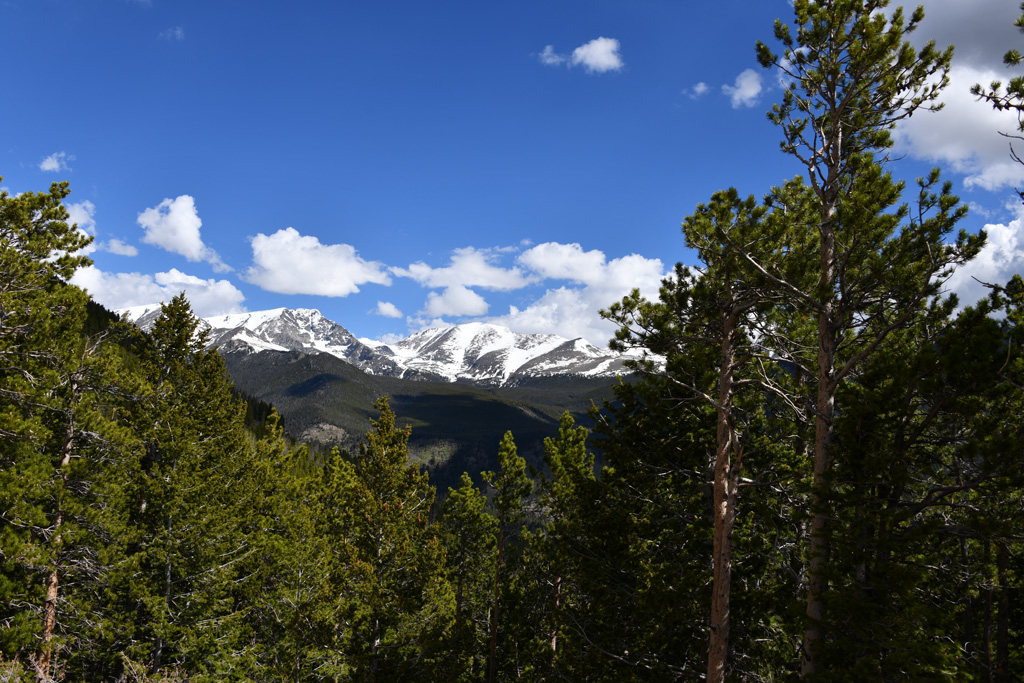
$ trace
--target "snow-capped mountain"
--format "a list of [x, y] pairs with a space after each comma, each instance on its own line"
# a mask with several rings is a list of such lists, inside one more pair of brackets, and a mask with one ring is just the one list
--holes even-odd
[[[444, 328], [428, 329], [391, 344], [358, 339], [342, 326], [326, 318], [317, 309], [281, 309], [219, 316], [202, 319], [212, 346], [226, 354], [271, 351], [291, 351], [332, 354], [370, 374], [413, 379], [426, 379], [452, 382], [461, 381], [490, 385], [515, 384], [526, 378], [565, 375], [610, 377], [624, 372], [625, 357], [601, 350], [582, 339], [569, 340], [555, 335], [528, 335], [515, 333], [504, 327], [483, 323], [472, 323]], [[117, 311], [144, 329], [148, 328], [160, 313], [158, 305], [137, 307]]]

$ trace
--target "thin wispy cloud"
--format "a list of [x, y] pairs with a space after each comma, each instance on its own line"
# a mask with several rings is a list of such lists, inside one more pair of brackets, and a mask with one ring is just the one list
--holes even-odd
[[545, 65], [554, 66], [564, 64], [568, 58], [567, 56], [556, 53], [552, 45], [547, 45], [544, 49], [538, 56], [539, 60]]
[[185, 32], [182, 26], [174, 26], [176, 27], [171, 27], [163, 31], [159, 34], [159, 39], [171, 42], [180, 42], [185, 40]]
[[698, 83], [683, 91], [692, 99], [697, 99], [706, 94], [709, 90], [709, 86], [703, 82], [698, 82]]

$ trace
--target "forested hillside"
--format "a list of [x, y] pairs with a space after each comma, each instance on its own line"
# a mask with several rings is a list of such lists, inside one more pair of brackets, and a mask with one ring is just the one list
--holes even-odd
[[[671, 681], [1017, 680], [1024, 669], [1024, 419], [1024, 279], [989, 284], [983, 301], [959, 302], [942, 288], [951, 271], [976, 256], [986, 237], [957, 231], [966, 210], [935, 171], [910, 190], [890, 175], [891, 128], [904, 117], [927, 115], [943, 85], [951, 53], [930, 45], [918, 52], [903, 41], [922, 17], [887, 12], [884, 0], [796, 1], [794, 25], [776, 24], [778, 52], [759, 44], [759, 59], [788, 73], [788, 88], [770, 115], [805, 176], [781, 181], [760, 199], [731, 189], [716, 193], [683, 222], [683, 238], [701, 260], [665, 279], [657, 302], [632, 294], [603, 312], [620, 327], [613, 346], [638, 350], [637, 381], [617, 385], [613, 399], [591, 413], [592, 434], [566, 413], [544, 441], [544, 476], [532, 473], [510, 430], [492, 444], [495, 469], [463, 473], [441, 499], [425, 469], [410, 460], [404, 398], [366, 391], [366, 435], [319, 461], [301, 444], [289, 446], [273, 412], [258, 432], [246, 428], [246, 403], [234, 396], [222, 356], [210, 350], [184, 295], [170, 301], [148, 334], [96, 315], [83, 291], [65, 283], [86, 258], [87, 238], [67, 223], [67, 184], [13, 197], [0, 191], [0, 679], [30, 681]], [[314, 368], [306, 392], [353, 380], [338, 368]], [[324, 358], [281, 355], [274, 363], [321, 363]], [[461, 410], [438, 395], [420, 406]]]
[[410, 461], [429, 469], [432, 482], [443, 490], [458, 485], [462, 471], [470, 471], [479, 483], [479, 472], [496, 463], [495, 445], [508, 429], [515, 433], [523, 454], [531, 465], [542, 470], [543, 439], [556, 431], [560, 415], [567, 410], [579, 421], [590, 425], [589, 408], [613, 397], [614, 380], [576, 376], [533, 378], [516, 387], [498, 388], [476, 386], [472, 384], [411, 380], [370, 375], [329, 354], [266, 351], [252, 354], [225, 354], [225, 362], [234, 386], [243, 393], [274, 405], [280, 414], [287, 434], [302, 441], [318, 454], [329, 452], [331, 445], [354, 451], [363, 436], [369, 419], [376, 415], [372, 405], [379, 396], [389, 396], [392, 407], [413, 430], [409, 442]]

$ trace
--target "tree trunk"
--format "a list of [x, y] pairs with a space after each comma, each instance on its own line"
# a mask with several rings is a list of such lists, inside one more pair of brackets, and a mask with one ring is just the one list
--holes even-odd
[[[835, 245], [834, 222], [836, 202], [834, 197], [825, 193], [820, 226], [820, 272], [817, 292], [821, 307], [818, 326], [817, 383], [814, 454], [812, 488], [809, 566], [807, 574], [806, 623], [801, 651], [802, 657], [801, 676], [806, 677], [814, 675], [818, 671], [814, 652], [824, 637], [824, 595], [828, 588], [827, 571], [829, 562], [830, 548], [827, 524], [830, 493], [827, 474], [831, 464], [830, 457], [834, 412], [835, 388], [832, 382], [835, 363], [836, 348], [833, 316], [835, 311]], [[839, 187], [836, 182], [825, 186], [837, 192]]]
[[[50, 671], [53, 659], [53, 636], [55, 631], [57, 614], [57, 602], [60, 578], [60, 555], [63, 536], [63, 526], [64, 512], [61, 506], [61, 496], [57, 499], [50, 545], [53, 553], [52, 568], [46, 579], [46, 589], [43, 613], [42, 636], [42, 651], [38, 663], [38, 673], [44, 683], [50, 680]], [[71, 405], [61, 450], [61, 460], [58, 476], [62, 483], [67, 479], [66, 471], [72, 455], [75, 430], [74, 408], [77, 401], [77, 384], [73, 379], [70, 383], [71, 395]]]
[[1010, 680], [1009, 673], [1009, 656], [1008, 635], [1010, 602], [1006, 576], [1008, 569], [1008, 552], [1004, 542], [997, 542], [996, 546], [997, 558], [997, 572], [999, 591], [997, 625], [996, 672], [995, 679], [996, 683], [1006, 683]]
[[553, 654], [557, 652], [557, 618], [556, 616], [560, 606], [560, 598], [562, 577], [555, 577], [553, 588], [553, 616], [550, 637], [550, 648]]
[[732, 413], [735, 352], [735, 331], [739, 314], [731, 310], [723, 316], [723, 323], [717, 416], [717, 443], [714, 469], [713, 518], [713, 579], [707, 683], [720, 683], [724, 681], [729, 649], [731, 572], [731, 536], [736, 514], [735, 507], [736, 487], [738, 483], [739, 463], [731, 463], [732, 450], [737, 446]]
[[498, 623], [498, 612], [500, 592], [500, 579], [503, 556], [504, 528], [505, 524], [504, 514], [502, 510], [499, 514], [499, 530], [497, 548], [497, 559], [495, 571], [493, 602], [491, 613], [491, 637], [488, 668], [488, 683], [493, 683], [496, 679], [496, 650]]
[[961, 560], [963, 569], [964, 591], [965, 598], [963, 647], [967, 659], [973, 669], [975, 652], [974, 641], [974, 602], [966, 588], [970, 584], [971, 579], [968, 549], [968, 541], [967, 537], [961, 537]]

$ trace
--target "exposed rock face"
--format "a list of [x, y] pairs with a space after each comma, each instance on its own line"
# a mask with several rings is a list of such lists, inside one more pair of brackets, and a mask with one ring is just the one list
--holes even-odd
[[[579, 375], [593, 377], [609, 377], [624, 373], [625, 357], [601, 350], [582, 339], [569, 340], [553, 335], [523, 335], [497, 325], [478, 323], [424, 330], [393, 344], [358, 339], [342, 326], [326, 318], [317, 309], [281, 309], [219, 316], [202, 319], [209, 332], [211, 345], [226, 354], [272, 351], [291, 351], [332, 354], [370, 374], [409, 379], [460, 381], [493, 386], [513, 385], [525, 379], [561, 375]], [[145, 330], [159, 314], [159, 306], [146, 306], [120, 311]]]

